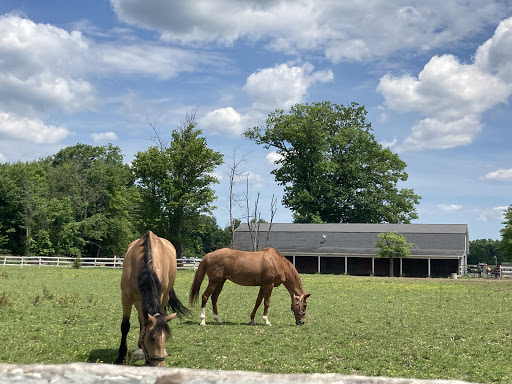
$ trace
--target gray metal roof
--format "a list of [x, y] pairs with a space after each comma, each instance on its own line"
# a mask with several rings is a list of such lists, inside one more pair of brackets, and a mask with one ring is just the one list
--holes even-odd
[[[294, 223], [272, 223], [272, 232], [334, 232], [357, 233], [378, 233], [394, 231], [404, 234], [405, 233], [453, 233], [466, 234], [468, 231], [467, 224], [391, 224], [387, 223], [379, 224], [357, 223], [338, 223], [316, 224]], [[267, 232], [270, 225], [269, 223], [259, 223], [260, 231]], [[236, 231], [248, 231], [248, 223], [241, 223]]]
[[[357, 256], [374, 255], [376, 251], [375, 245], [378, 239], [378, 233], [394, 231], [404, 235], [409, 243], [415, 243], [419, 248], [411, 250], [411, 254], [420, 257], [459, 257], [469, 252], [468, 228], [466, 224], [297, 224], [274, 223], [268, 233], [270, 224], [262, 222], [259, 226], [259, 249], [270, 246], [275, 248], [283, 254], [310, 255], [352, 255]], [[234, 247], [243, 250], [252, 250], [251, 238], [247, 223], [242, 223], [235, 233]]]

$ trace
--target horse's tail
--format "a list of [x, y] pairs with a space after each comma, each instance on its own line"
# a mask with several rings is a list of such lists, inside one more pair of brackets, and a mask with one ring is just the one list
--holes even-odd
[[181, 302], [178, 298], [174, 289], [172, 287], [169, 293], [169, 300], [166, 309], [168, 308], [172, 309], [173, 312], [176, 312], [178, 317], [181, 318], [184, 316], [189, 318], [192, 314], [192, 312], [184, 305]]
[[203, 257], [196, 271], [189, 295], [189, 302], [190, 306], [194, 306], [198, 301], [199, 291], [207, 269], [209, 255], [208, 254]]

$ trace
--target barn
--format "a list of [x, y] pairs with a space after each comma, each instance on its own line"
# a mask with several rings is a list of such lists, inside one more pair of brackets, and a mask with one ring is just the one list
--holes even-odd
[[299, 273], [316, 273], [383, 276], [389, 276], [389, 259], [375, 258], [378, 233], [395, 231], [405, 236], [407, 242], [416, 244], [418, 249], [412, 249], [410, 258], [394, 259], [394, 275], [412, 277], [447, 277], [465, 274], [469, 249], [468, 228], [466, 224], [303, 224], [266, 223], [251, 224], [252, 236], [248, 223], [243, 223], [236, 229], [234, 241], [234, 248], [242, 250], [253, 250], [253, 238], [259, 250], [268, 246], [276, 249], [295, 265]]

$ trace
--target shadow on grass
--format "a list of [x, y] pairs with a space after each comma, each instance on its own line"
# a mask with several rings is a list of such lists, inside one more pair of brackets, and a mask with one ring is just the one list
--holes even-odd
[[88, 356], [87, 361], [93, 363], [113, 363], [117, 357], [118, 351], [117, 349], [94, 349], [96, 350], [91, 350]]
[[[267, 327], [263, 322], [259, 323], [257, 321], [256, 324], [252, 325], [248, 322], [237, 322], [223, 321], [223, 323], [219, 325], [216, 321], [212, 321], [208, 322], [207, 320], [206, 325], [207, 327], [212, 326], [240, 326], [257, 327], [261, 327], [265, 328]], [[199, 322], [187, 320], [188, 321], [181, 321], [181, 324], [199, 326]], [[292, 323], [290, 324], [284, 324], [284, 326], [296, 327], [296, 325]]]

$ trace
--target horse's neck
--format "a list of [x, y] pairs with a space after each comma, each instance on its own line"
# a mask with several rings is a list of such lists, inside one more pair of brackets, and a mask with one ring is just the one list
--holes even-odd
[[284, 285], [287, 289], [292, 297], [295, 295], [301, 296], [300, 295], [304, 294], [302, 283], [296, 271], [294, 266], [289, 261], [285, 259], [283, 269], [284, 267], [285, 275], [286, 279], [285, 280]]

